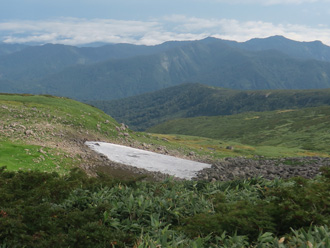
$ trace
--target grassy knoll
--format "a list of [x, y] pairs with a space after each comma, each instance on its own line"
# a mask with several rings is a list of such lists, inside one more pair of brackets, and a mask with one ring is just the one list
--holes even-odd
[[329, 133], [330, 117], [330, 106], [319, 107], [280, 111], [260, 112], [252, 112], [228, 116], [206, 117], [200, 117], [174, 120], [166, 122], [149, 129], [150, 132], [168, 134], [181, 134], [205, 137], [227, 141], [236, 142], [256, 147], [262, 150], [273, 149], [274, 151], [287, 148], [298, 149], [296, 152], [306, 154], [315, 154], [322, 153], [329, 154], [330, 132]]
[[119, 124], [109, 116], [95, 108], [69, 99], [50, 96], [18, 95], [0, 94], [0, 166], [6, 166], [10, 170], [23, 169], [21, 170], [34, 169], [45, 171], [56, 171], [60, 173], [67, 172], [71, 168], [85, 162], [84, 159], [85, 153], [82, 146], [84, 140], [102, 140], [118, 139], [121, 135], [116, 129]]

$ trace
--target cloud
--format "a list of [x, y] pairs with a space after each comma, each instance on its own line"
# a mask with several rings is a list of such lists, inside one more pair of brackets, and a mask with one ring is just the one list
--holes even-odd
[[89, 43], [97, 41], [118, 43], [119, 42], [136, 43], [138, 37], [149, 32], [152, 30], [157, 30], [157, 23], [151, 21], [149, 22], [103, 19], [95, 19], [91, 20], [72, 18], [62, 18], [57, 20], [35, 21], [18, 21], [2, 23], [0, 25], [0, 32], [5, 31], [11, 33], [5, 37], [4, 42], [12, 43], [41, 42], [55, 43], [72, 44], [70, 45]]
[[152, 45], [161, 43], [170, 40], [191, 40], [204, 38], [206, 34], [200, 34], [185, 32], [179, 33], [166, 29], [164, 23], [157, 21], [135, 21], [104, 19], [95, 19], [91, 20], [72, 18], [63, 18], [58, 20], [36, 21], [17, 21], [0, 23], [0, 32], [6, 32], [3, 42], [10, 43], [58, 43], [72, 45], [85, 44], [95, 42], [122, 43], [126, 43]]
[[263, 38], [275, 35], [281, 35], [294, 40], [303, 41], [310, 41], [319, 40], [326, 44], [330, 45], [330, 38], [328, 34], [330, 33], [330, 28], [324, 25], [320, 25], [316, 28], [302, 25], [286, 24], [274, 24], [269, 22], [257, 21], [250, 21], [244, 22], [233, 19], [208, 19], [189, 17], [178, 15], [176, 16], [171, 16], [163, 18], [167, 22], [173, 22], [176, 26], [172, 29], [178, 33], [198, 33], [203, 32], [209, 36], [225, 39], [240, 41], [245, 41], [254, 38]]
[[257, 21], [250, 21], [244, 22], [233, 19], [206, 19], [193, 17], [189, 17], [182, 15], [173, 15], [147, 21], [104, 19], [92, 19], [62, 18], [54, 20], [34, 21], [18, 21], [4, 22], [0, 23], [0, 34], [3, 34], [3, 41], [9, 43], [57, 43], [71, 45], [78, 45], [96, 42], [141, 44], [150, 45], [159, 44], [166, 41], [173, 40], [196, 40], [211, 36], [219, 38], [240, 41], [244, 41], [254, 38], [263, 38], [275, 35], [282, 35], [293, 40], [306, 41], [320, 40], [324, 43], [330, 45], [330, 28], [324, 25], [320, 25], [316, 27], [288, 24], [274, 24], [269, 22]]

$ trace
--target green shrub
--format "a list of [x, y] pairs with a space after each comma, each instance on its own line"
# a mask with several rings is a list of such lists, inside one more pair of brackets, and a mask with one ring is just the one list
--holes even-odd
[[255, 204], [245, 201], [239, 201], [232, 203], [221, 203], [216, 205], [215, 210], [215, 214], [202, 214], [186, 219], [186, 225], [184, 229], [187, 234], [191, 237], [205, 236], [211, 233], [213, 233], [220, 236], [223, 232], [227, 232], [230, 235], [238, 234], [239, 235], [247, 235], [252, 241], [258, 237], [259, 233], [264, 231], [275, 232], [275, 221], [269, 213], [268, 206], [264, 206], [261, 202]]
[[329, 168], [324, 168], [322, 177], [310, 180], [300, 178], [268, 181], [262, 178], [213, 183], [188, 181], [176, 182], [170, 179], [160, 182], [144, 182], [135, 180], [118, 182], [103, 175], [97, 178], [90, 178], [81, 170], [72, 170], [67, 176], [60, 176], [56, 173], [26, 172], [9, 172], [1, 167], [0, 172], [0, 247], [134, 247], [216, 247], [305, 247], [310, 243], [316, 247], [327, 247], [329, 234], [328, 230], [330, 197]]

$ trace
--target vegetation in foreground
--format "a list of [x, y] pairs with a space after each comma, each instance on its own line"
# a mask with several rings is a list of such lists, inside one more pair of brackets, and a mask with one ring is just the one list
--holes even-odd
[[120, 182], [102, 175], [97, 178], [91, 178], [78, 169], [72, 170], [68, 175], [60, 176], [56, 173], [47, 173], [35, 171], [26, 172], [22, 171], [10, 172], [3, 167], [0, 172], [0, 247], [151, 247], [330, 247], [330, 232], [329, 228], [330, 214], [329, 208], [330, 198], [330, 168], [324, 168], [322, 176], [311, 180], [299, 178], [268, 181], [261, 178], [212, 183], [187, 181], [175, 182], [170, 179], [157, 183], [149, 183], [136, 180]]

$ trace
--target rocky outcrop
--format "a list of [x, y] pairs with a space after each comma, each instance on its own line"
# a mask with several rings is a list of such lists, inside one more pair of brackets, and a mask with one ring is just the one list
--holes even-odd
[[314, 157], [280, 158], [282, 159], [266, 159], [258, 157], [254, 159], [240, 158], [227, 158], [213, 164], [211, 168], [205, 169], [199, 172], [197, 176], [192, 180], [224, 181], [236, 179], [244, 179], [261, 176], [267, 179], [283, 178], [287, 178], [299, 176], [306, 178], [312, 178], [319, 174], [321, 166], [330, 166], [330, 158]]

